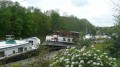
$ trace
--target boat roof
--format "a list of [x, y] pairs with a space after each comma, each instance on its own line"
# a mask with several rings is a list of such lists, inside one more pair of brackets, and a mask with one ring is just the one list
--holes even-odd
[[11, 47], [19, 46], [25, 44], [29, 43], [29, 42], [22, 40], [14, 40], [17, 42], [13, 44], [7, 44], [6, 41], [1, 41], [0, 44], [0, 49]]

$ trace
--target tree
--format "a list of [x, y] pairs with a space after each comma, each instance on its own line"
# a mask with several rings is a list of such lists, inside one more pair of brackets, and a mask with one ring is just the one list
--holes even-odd
[[32, 7], [27, 8], [23, 7], [17, 2], [13, 2], [9, 0], [0, 0], [0, 28], [1, 26], [0, 31], [0, 36], [3, 36], [7, 34], [12, 34], [16, 36], [16, 37], [20, 37], [24, 36], [22, 37], [38, 36], [50, 34], [52, 32], [58, 30], [75, 31], [81, 32], [85, 32], [85, 27], [87, 23], [90, 32], [89, 33], [93, 32], [94, 28], [94, 26], [86, 19], [80, 19], [72, 15], [70, 16], [60, 16], [60, 13], [59, 15], [58, 10], [53, 10], [47, 11], [43, 13], [40, 9]]
[[117, 57], [120, 55], [120, 48], [119, 50], [120, 46], [120, 40], [119, 42], [120, 38], [120, 11], [119, 13], [120, 9], [120, 5], [119, 0], [114, 0], [116, 1], [113, 1], [114, 6], [115, 4], [115, 10], [117, 10], [116, 14], [117, 12], [117, 15], [115, 16], [117, 24], [115, 25], [113, 29], [114, 29], [113, 32], [114, 30], [114, 34], [111, 35], [112, 39], [112, 45], [109, 47], [108, 48], [110, 51], [110, 55]]
[[60, 25], [61, 21], [60, 23], [60, 16], [58, 12], [57, 14], [57, 11], [52, 10], [52, 12], [50, 16], [52, 25], [52, 30], [56, 30], [60, 29], [61, 23]]

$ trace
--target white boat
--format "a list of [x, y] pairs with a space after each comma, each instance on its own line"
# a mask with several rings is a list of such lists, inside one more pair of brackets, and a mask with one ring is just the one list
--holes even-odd
[[50, 35], [47, 35], [46, 38], [45, 43], [44, 41], [43, 45], [50, 46], [57, 46], [55, 47], [59, 46], [60, 47], [73, 46], [75, 42], [75, 36], [79, 36], [77, 35], [80, 33], [72, 31], [68, 32], [64, 31], [56, 31], [56, 32]]
[[14, 35], [6, 35], [6, 41], [0, 41], [0, 59], [8, 58], [14, 56], [25, 53], [26, 52], [27, 52], [38, 49], [40, 43], [40, 39], [36, 37], [33, 37], [26, 39], [14, 40]]

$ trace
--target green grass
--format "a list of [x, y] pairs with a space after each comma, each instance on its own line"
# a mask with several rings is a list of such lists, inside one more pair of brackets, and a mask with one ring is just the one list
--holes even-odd
[[100, 43], [96, 44], [95, 43], [95, 48], [98, 49], [102, 52], [107, 52], [108, 54], [109, 51], [107, 49], [108, 46], [109, 48], [110, 44]]
[[[105, 49], [105, 51], [106, 53], [107, 51], [106, 52], [106, 47], [111, 46], [110, 45], [110, 44], [98, 43], [100, 44], [95, 44], [95, 48], [100, 50], [102, 54]], [[117, 60], [116, 61], [117, 67], [120, 67], [120, 57], [115, 59]], [[105, 48], [104, 50], [103, 48], [105, 47]]]
[[101, 50], [99, 51], [103, 51], [104, 44], [95, 44], [95, 48]]
[[21, 65], [19, 64], [13, 64], [12, 67], [21, 67]]
[[117, 67], [120, 67], [120, 57], [115, 59], [118, 59], [116, 61]]

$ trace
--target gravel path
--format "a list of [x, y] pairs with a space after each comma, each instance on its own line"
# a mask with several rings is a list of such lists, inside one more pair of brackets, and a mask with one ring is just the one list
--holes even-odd
[[[1, 67], [12, 67], [12, 65], [16, 64], [20, 64], [21, 66], [25, 66], [26, 64], [30, 64], [35, 62], [40, 60], [37, 58], [41, 58], [38, 56], [34, 56], [36, 57], [33, 57], [26, 59], [15, 62], [10, 63], [0, 66]], [[54, 59], [53, 58], [57, 53], [58, 55], [58, 51], [54, 51], [52, 52], [51, 52], [47, 54], [46, 55], [43, 59], [48, 60]]]

